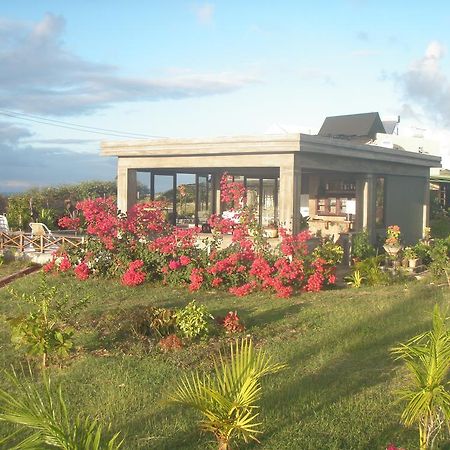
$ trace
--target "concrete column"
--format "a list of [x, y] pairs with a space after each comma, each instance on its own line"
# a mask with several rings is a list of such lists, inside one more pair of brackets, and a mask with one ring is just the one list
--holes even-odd
[[423, 219], [422, 238], [425, 237], [424, 234], [425, 227], [429, 227], [430, 205], [430, 183], [429, 178], [425, 178], [424, 181], [424, 190], [423, 211]]
[[222, 214], [222, 207], [220, 191], [220, 181], [222, 176], [222, 172], [213, 172], [212, 175], [211, 182], [213, 194], [213, 213], [220, 215]]
[[367, 230], [370, 240], [374, 243], [376, 236], [375, 230], [376, 226], [376, 178], [372, 175], [366, 175], [365, 177], [357, 182], [357, 193], [356, 191], [357, 198], [356, 200], [358, 204], [357, 209], [357, 215], [356, 219], [358, 231]]
[[279, 200], [279, 218], [280, 226], [284, 227], [288, 232], [295, 233], [299, 231], [300, 225], [300, 192], [301, 188], [300, 169], [295, 168], [293, 155], [286, 155], [287, 162], [280, 167]]
[[135, 169], [129, 169], [120, 165], [120, 158], [118, 165], [117, 186], [117, 202], [118, 210], [122, 212], [126, 212], [132, 205], [136, 203], [137, 195], [137, 178]]

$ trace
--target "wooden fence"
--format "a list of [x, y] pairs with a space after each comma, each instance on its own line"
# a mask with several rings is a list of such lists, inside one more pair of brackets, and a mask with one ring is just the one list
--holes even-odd
[[54, 251], [61, 247], [71, 248], [72, 247], [77, 247], [83, 244], [85, 240], [85, 237], [76, 236], [54, 235], [45, 235], [33, 236], [29, 233], [20, 232], [16, 233], [12, 233], [0, 232], [0, 250], [3, 250], [7, 248], [13, 248], [17, 249], [21, 252], [30, 251], [42, 253]]

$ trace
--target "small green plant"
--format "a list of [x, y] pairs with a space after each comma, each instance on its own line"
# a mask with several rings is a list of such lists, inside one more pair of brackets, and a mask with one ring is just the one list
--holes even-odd
[[350, 276], [344, 278], [348, 285], [355, 288], [359, 288], [362, 286], [363, 282], [366, 278], [362, 276], [360, 271], [359, 270], [355, 270]]
[[448, 270], [450, 265], [449, 252], [449, 247], [446, 240], [442, 239], [436, 239], [430, 249], [430, 257], [432, 261], [429, 267], [434, 277], [438, 278], [446, 273], [446, 270]]
[[334, 265], [338, 264], [342, 261], [344, 253], [343, 249], [340, 245], [336, 244], [332, 241], [327, 241], [314, 249], [313, 254], [314, 258], [323, 258], [326, 262], [326, 264]]
[[419, 444], [420, 450], [432, 449], [442, 430], [447, 428], [450, 418], [450, 394], [448, 390], [448, 375], [450, 367], [450, 331], [448, 327], [446, 318], [437, 305], [434, 309], [432, 330], [414, 337], [404, 344], [399, 345], [391, 351], [395, 357], [404, 361], [409, 372], [410, 380], [409, 386], [400, 392], [400, 400], [407, 403], [401, 417], [403, 423], [407, 426], [417, 425], [419, 432]]
[[28, 355], [41, 357], [42, 367], [47, 365], [49, 356], [56, 355], [60, 357], [66, 357], [73, 348], [73, 331], [69, 325], [70, 321], [74, 316], [87, 302], [87, 298], [74, 302], [70, 302], [70, 298], [66, 295], [62, 295], [55, 286], [48, 285], [45, 275], [43, 275], [38, 289], [30, 294], [25, 293], [21, 295], [12, 290], [11, 293], [14, 298], [22, 300], [28, 304], [31, 310], [18, 316], [8, 319], [12, 331], [11, 340], [16, 348], [23, 348]]
[[0, 265], [1, 267], [4, 263], [4, 255], [2, 254], [0, 254]]
[[406, 247], [403, 252], [403, 257], [409, 260], [418, 258], [418, 256], [414, 248], [415, 247]]
[[257, 436], [261, 433], [258, 408], [258, 403], [262, 394], [261, 378], [269, 374], [275, 373], [285, 368], [285, 364], [273, 363], [271, 357], [261, 350], [255, 351], [251, 340], [243, 339], [231, 345], [231, 357], [228, 362], [220, 353], [219, 360], [214, 362], [215, 377], [205, 374], [195, 373], [182, 379], [169, 398], [169, 401], [194, 408], [202, 414], [201, 426], [203, 430], [213, 433], [217, 441], [219, 450], [231, 450], [232, 440], [258, 441]]
[[370, 286], [383, 285], [389, 284], [391, 280], [389, 275], [381, 269], [381, 262], [384, 257], [381, 256], [374, 257], [368, 258], [355, 264], [355, 270], [359, 271], [361, 275], [365, 280], [366, 284]]
[[358, 233], [353, 236], [352, 241], [352, 257], [358, 260], [363, 260], [375, 256], [376, 252], [374, 246], [370, 243], [369, 236], [367, 230]]
[[[7, 376], [18, 394], [10, 394], [4, 390], [0, 389], [0, 421], [8, 422], [20, 426], [20, 428], [8, 436], [0, 439], [0, 446], [12, 450], [38, 449], [85, 450], [118, 450], [122, 445], [123, 441], [119, 441], [119, 432], [109, 438], [105, 437], [102, 426], [95, 418], [79, 416], [74, 420], [70, 417], [60, 386], [55, 394], [50, 379], [44, 372], [43, 380], [44, 388], [42, 393], [33, 382], [22, 382], [15, 372]], [[11, 441], [21, 439], [22, 432], [27, 434], [19, 443], [14, 445]], [[9, 443], [8, 447], [2, 446]]]
[[178, 310], [175, 314], [177, 327], [184, 336], [191, 339], [204, 336], [208, 333], [208, 324], [207, 317], [212, 318], [204, 305], [198, 305], [194, 299], [185, 308]]

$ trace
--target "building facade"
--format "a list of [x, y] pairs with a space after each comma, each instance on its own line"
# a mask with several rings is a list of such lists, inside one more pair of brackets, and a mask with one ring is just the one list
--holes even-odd
[[334, 236], [336, 240], [340, 234], [367, 229], [372, 239], [378, 234], [383, 234], [386, 226], [394, 224], [400, 225], [406, 244], [422, 238], [424, 226], [428, 226], [429, 204], [429, 168], [441, 166], [439, 157], [362, 144], [340, 139], [300, 134], [286, 134], [202, 139], [172, 139], [102, 143], [101, 155], [117, 157], [118, 208], [123, 212], [142, 198], [163, 199], [167, 201], [169, 221], [180, 226], [201, 226], [212, 213], [225, 214], [220, 198], [220, 178], [225, 172], [247, 185], [248, 199], [262, 227], [273, 222], [294, 232], [298, 231], [307, 217], [311, 231]]

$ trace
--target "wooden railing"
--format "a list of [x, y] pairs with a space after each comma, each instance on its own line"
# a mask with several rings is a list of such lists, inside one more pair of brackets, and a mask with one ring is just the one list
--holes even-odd
[[51, 234], [47, 235], [33, 236], [29, 233], [20, 232], [16, 233], [12, 233], [0, 232], [0, 250], [3, 250], [7, 248], [13, 248], [17, 249], [21, 252], [28, 251], [32, 251], [41, 253], [52, 252], [61, 247], [77, 247], [83, 244], [86, 238], [78, 236], [55, 235]]

